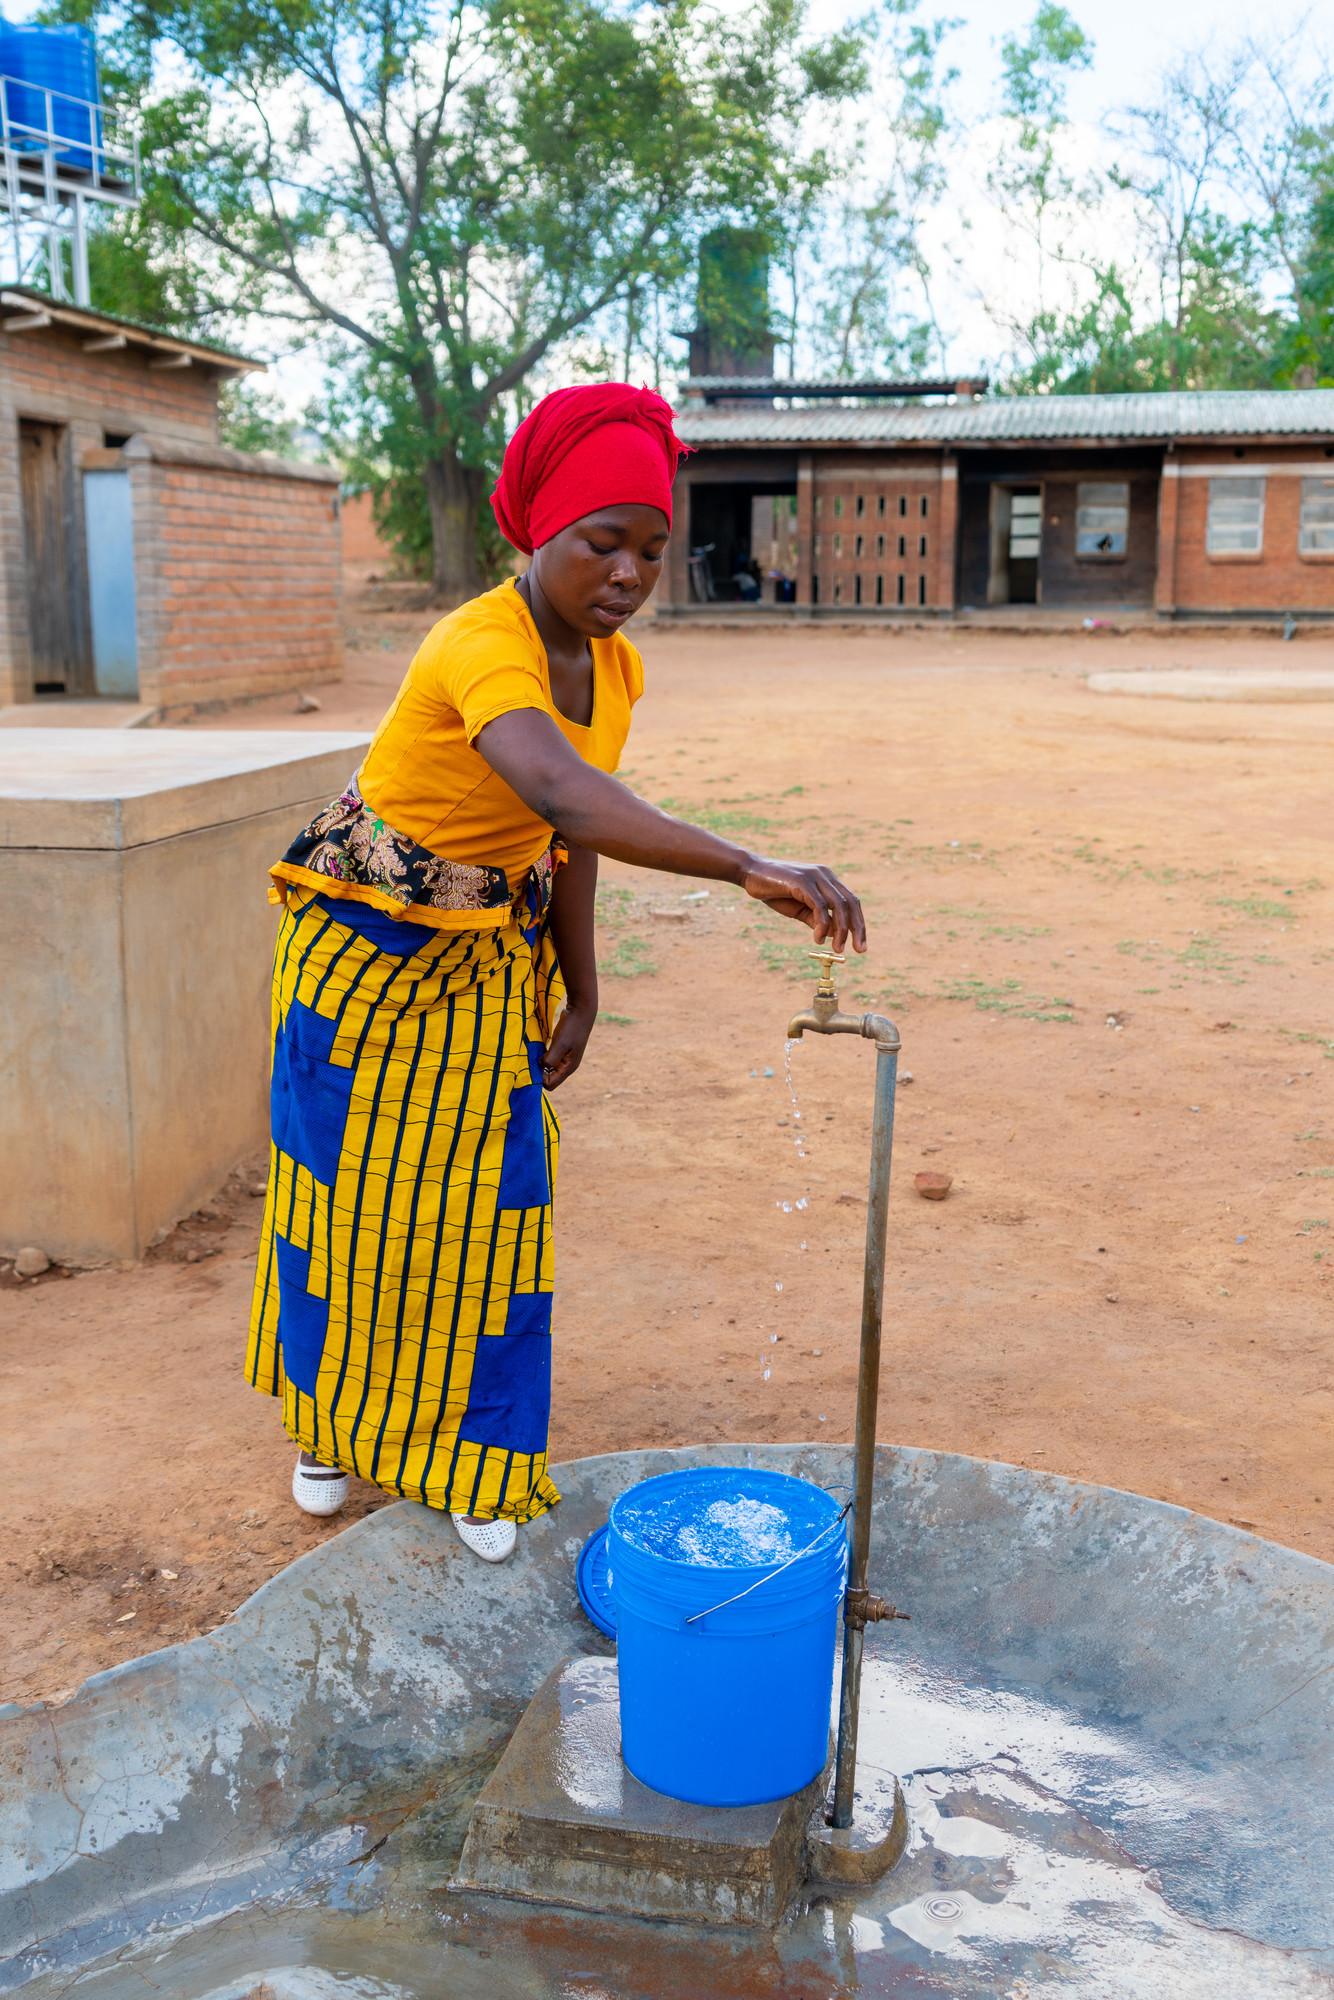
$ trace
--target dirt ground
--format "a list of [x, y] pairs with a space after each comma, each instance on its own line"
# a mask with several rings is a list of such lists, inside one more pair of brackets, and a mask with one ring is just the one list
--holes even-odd
[[[905, 1042], [890, 1227], [882, 1439], [986, 1456], [1157, 1496], [1334, 1560], [1333, 1166], [1329, 778], [1334, 706], [1192, 703], [1092, 695], [1083, 677], [1097, 667], [1328, 665], [1330, 642], [1211, 634], [677, 630], [644, 625], [648, 678], [624, 773], [644, 794], [768, 849], [831, 860], [865, 897], [872, 950], [842, 976], [845, 1003], [893, 1012]], [[794, 1056], [795, 1110], [784, 1079], [784, 1024], [812, 987], [807, 937], [727, 890], [603, 867], [603, 1022], [580, 1073], [562, 1090], [552, 1459], [655, 1443], [851, 1436], [873, 1055], [859, 1042], [812, 1040]], [[240, 1374], [263, 1162], [256, 1158], [148, 1264], [0, 1288], [8, 1651], [3, 1697], [63, 1699], [88, 1673], [213, 1626], [286, 1561], [389, 1497], [363, 1486], [333, 1525], [312, 1523], [289, 1500], [292, 1448]], [[309, 730], [375, 722], [429, 619], [363, 583], [350, 599], [348, 678], [306, 716], [287, 697], [197, 725]], [[945, 1203], [918, 1199], [912, 1176], [928, 1168], [954, 1176]]]

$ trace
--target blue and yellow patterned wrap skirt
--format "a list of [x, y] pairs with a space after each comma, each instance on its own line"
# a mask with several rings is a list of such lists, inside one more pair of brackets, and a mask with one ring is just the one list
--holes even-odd
[[533, 871], [504, 928], [446, 932], [394, 918], [360, 904], [290, 887], [277, 948], [273, 992], [272, 1153], [246, 1368], [256, 1389], [282, 1399], [287, 1434], [320, 1460], [435, 1508], [528, 1522], [560, 1499], [547, 1474], [553, 1272], [552, 1203], [560, 1131], [541, 1082], [541, 1064], [562, 991], [545, 920], [551, 866]]

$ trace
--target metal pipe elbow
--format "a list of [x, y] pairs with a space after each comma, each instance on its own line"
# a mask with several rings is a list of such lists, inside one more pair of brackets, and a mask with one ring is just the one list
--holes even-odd
[[878, 1052], [897, 1053], [901, 1048], [901, 1039], [896, 1024], [887, 1017], [876, 1014], [865, 1014], [861, 1021], [861, 1034], [876, 1043]]

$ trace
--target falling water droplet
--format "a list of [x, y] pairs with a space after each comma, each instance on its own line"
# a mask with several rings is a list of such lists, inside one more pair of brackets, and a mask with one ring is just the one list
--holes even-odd
[[763, 1369], [762, 1374], [763, 1379], [767, 1381], [771, 1376], [771, 1368], [767, 1363]]
[[783, 1213], [792, 1213], [792, 1206], [790, 1202], [784, 1201], [780, 1204]]
[[807, 1247], [807, 1242], [803, 1239], [800, 1243], [800, 1250], [805, 1251]]
[[818, 1420], [822, 1423], [826, 1422], [826, 1418], [824, 1414], [820, 1414]]
[[798, 1198], [794, 1206], [799, 1210], [805, 1210], [808, 1206], [808, 1198]]
[[777, 1333], [770, 1333], [770, 1344], [776, 1344], [778, 1339]]
[[784, 1288], [780, 1280], [775, 1285], [776, 1292], [781, 1292]]

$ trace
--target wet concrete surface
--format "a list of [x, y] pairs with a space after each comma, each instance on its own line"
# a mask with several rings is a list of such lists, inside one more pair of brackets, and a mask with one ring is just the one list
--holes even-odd
[[868, 1631], [860, 1771], [868, 1788], [901, 1775], [911, 1815], [906, 1856], [880, 1883], [851, 1895], [822, 1888], [799, 1898], [773, 1933], [699, 1932], [449, 1893], [470, 1807], [533, 1693], [558, 1658], [611, 1651], [577, 1609], [573, 1557], [624, 1485], [682, 1463], [755, 1462], [831, 1485], [848, 1473], [843, 1449], [777, 1445], [615, 1455], [558, 1469], [564, 1504], [521, 1535], [519, 1557], [497, 1571], [469, 1559], [446, 1522], [408, 1504], [372, 1515], [272, 1580], [216, 1633], [96, 1678], [59, 1711], [22, 1710], [0, 1717], [0, 1839], [7, 1982], [43, 1999], [71, 1989], [105, 2000], [153, 1992], [167, 2000], [316, 2000], [316, 1996], [572, 2000], [616, 1996], [928, 1994], [1023, 2000], [1056, 1993], [1097, 2000], [1270, 2000], [1270, 1996], [1334, 1994], [1332, 1568], [1179, 1508], [994, 1464], [911, 1450], [879, 1453], [871, 1582], [913, 1613], [912, 1625]]

